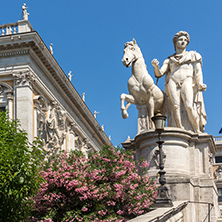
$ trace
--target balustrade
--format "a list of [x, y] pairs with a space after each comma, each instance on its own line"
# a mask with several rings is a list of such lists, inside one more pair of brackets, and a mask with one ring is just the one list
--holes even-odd
[[22, 21], [19, 21], [15, 23], [11, 23], [0, 25], [0, 36], [10, 35], [15, 34], [27, 32], [33, 31], [31, 24], [29, 22], [25, 20], [20, 20]]
[[222, 140], [222, 136], [214, 136], [214, 140], [217, 141], [218, 141]]
[[0, 25], [0, 36], [9, 35], [18, 33], [18, 22], [14, 23], [10, 23], [2, 25]]

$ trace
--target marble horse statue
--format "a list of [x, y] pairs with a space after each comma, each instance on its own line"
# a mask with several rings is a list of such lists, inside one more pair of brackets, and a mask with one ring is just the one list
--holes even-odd
[[[128, 88], [129, 94], [121, 94], [120, 101], [121, 99], [121, 106], [122, 116], [125, 120], [128, 116], [127, 110], [131, 104], [135, 104], [139, 112], [138, 115], [138, 133], [143, 130], [148, 129], [155, 128], [151, 119], [157, 112], [162, 112], [164, 100], [164, 92], [155, 85], [154, 81], [147, 71], [147, 67], [141, 51], [136, 42], [134, 38], [133, 41], [127, 42], [124, 46], [124, 55], [122, 61], [123, 65], [128, 68], [132, 66], [132, 75], [128, 81]], [[125, 100], [128, 103], [125, 107]], [[139, 107], [143, 107], [142, 109]]]

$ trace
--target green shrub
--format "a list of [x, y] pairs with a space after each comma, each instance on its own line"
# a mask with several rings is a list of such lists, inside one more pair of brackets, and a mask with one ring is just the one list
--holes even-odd
[[43, 157], [41, 149], [40, 142], [36, 141], [29, 145], [28, 144], [27, 134], [19, 128], [19, 123], [14, 120], [9, 120], [7, 114], [4, 112], [0, 112], [0, 221], [19, 221], [23, 220], [28, 217], [31, 209], [31, 201], [30, 197], [34, 196], [38, 190], [43, 179], [40, 175], [38, 167]]

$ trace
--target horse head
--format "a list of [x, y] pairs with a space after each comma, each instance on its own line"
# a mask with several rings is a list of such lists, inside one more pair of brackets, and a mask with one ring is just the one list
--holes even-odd
[[140, 49], [136, 43], [136, 41], [134, 38], [133, 41], [128, 42], [124, 44], [124, 55], [122, 61], [123, 65], [127, 67], [128, 69], [132, 64], [132, 63], [138, 59], [142, 54]]

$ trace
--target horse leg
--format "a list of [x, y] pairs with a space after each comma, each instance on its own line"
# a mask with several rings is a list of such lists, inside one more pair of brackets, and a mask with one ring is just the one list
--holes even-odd
[[[121, 106], [122, 116], [125, 120], [129, 115], [129, 113], [128, 115], [127, 110], [131, 104], [131, 103], [135, 104], [135, 100], [133, 96], [132, 95], [124, 94], [125, 93], [121, 94], [120, 101], [121, 99]], [[125, 100], [127, 103], [126, 108], [124, 102]]]

